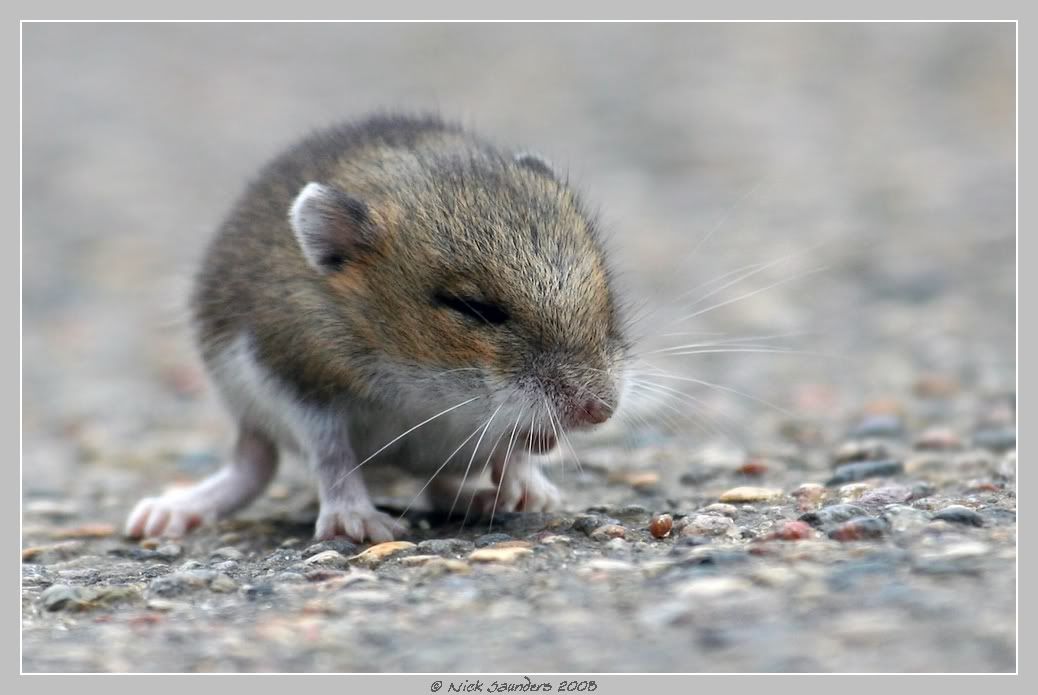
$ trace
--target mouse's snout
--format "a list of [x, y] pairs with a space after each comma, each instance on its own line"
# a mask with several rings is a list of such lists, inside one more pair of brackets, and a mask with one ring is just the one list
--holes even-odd
[[613, 407], [591, 396], [582, 402], [578, 400], [570, 410], [567, 419], [572, 426], [581, 427], [593, 426], [606, 422], [612, 414]]

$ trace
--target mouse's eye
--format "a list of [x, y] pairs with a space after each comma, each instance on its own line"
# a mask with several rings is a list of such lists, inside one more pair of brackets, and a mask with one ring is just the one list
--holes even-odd
[[504, 308], [494, 303], [469, 297], [463, 297], [443, 292], [435, 294], [436, 303], [475, 320], [491, 325], [501, 325], [509, 320], [510, 316]]

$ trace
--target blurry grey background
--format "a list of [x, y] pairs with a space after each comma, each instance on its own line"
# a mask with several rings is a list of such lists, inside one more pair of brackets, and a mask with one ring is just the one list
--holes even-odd
[[[313, 128], [378, 110], [436, 110], [500, 142], [538, 151], [564, 170], [601, 214], [645, 346], [702, 340], [673, 332], [702, 331], [747, 336], [797, 333], [779, 340], [804, 352], [796, 355], [731, 354], [678, 357], [666, 366], [773, 401], [803, 417], [844, 424], [869, 401], [904, 397], [928, 373], [955, 381], [964, 393], [939, 416], [968, 430], [983, 398], [1014, 392], [1014, 26], [1010, 24], [819, 24], [26, 24], [23, 28], [23, 379], [24, 497], [51, 500], [74, 496], [95, 515], [117, 523], [138, 494], [155, 491], [160, 480], [196, 478], [219, 463], [231, 431], [201, 375], [186, 321], [186, 297], [197, 258], [247, 179], [271, 156]], [[775, 410], [708, 388], [696, 397], [727, 403], [730, 428], [739, 429], [747, 447], [777, 431]], [[696, 305], [713, 279], [746, 265], [791, 258]], [[909, 666], [948, 668], [949, 657], [891, 647]], [[675, 327], [674, 318], [728, 299], [733, 302]], [[1000, 635], [1010, 635], [1011, 607], [998, 614]], [[597, 486], [572, 508], [599, 502]], [[925, 403], [913, 415], [913, 426], [926, 424]], [[739, 295], [777, 283], [776, 287], [736, 302]]]

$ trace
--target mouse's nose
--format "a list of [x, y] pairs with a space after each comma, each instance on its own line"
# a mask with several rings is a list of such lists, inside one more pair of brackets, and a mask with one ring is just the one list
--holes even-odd
[[576, 403], [571, 412], [571, 419], [576, 426], [589, 426], [601, 424], [608, 420], [612, 413], [612, 409], [604, 403], [599, 400], [593, 398], [589, 398], [581, 402]]

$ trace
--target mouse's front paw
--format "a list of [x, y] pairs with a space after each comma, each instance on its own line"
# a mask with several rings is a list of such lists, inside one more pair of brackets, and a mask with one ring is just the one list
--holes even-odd
[[162, 537], [179, 538], [197, 526], [213, 521], [218, 515], [218, 510], [210, 507], [188, 491], [171, 491], [157, 497], [150, 497], [140, 500], [131, 512], [126, 523], [125, 534], [132, 538], [149, 537]]
[[480, 492], [478, 497], [482, 502], [482, 511], [487, 514], [499, 511], [509, 512], [514, 511], [543, 512], [556, 509], [561, 505], [562, 495], [556, 486], [535, 465], [526, 467], [517, 467], [514, 471], [504, 470], [504, 478], [499, 487]]
[[315, 538], [319, 540], [326, 540], [341, 536], [345, 536], [356, 542], [361, 543], [367, 540], [378, 543], [390, 541], [406, 532], [406, 528], [390, 515], [378, 511], [372, 507], [361, 509], [345, 509], [329, 507], [322, 505], [316, 525]]

